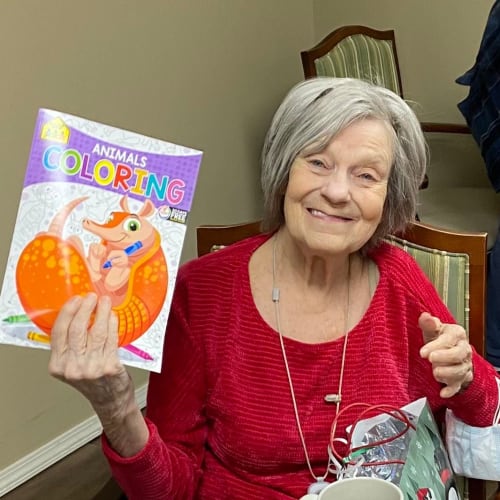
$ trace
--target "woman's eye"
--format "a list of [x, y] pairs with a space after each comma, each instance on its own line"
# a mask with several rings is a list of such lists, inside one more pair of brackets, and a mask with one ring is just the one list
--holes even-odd
[[359, 176], [361, 179], [369, 181], [374, 181], [376, 180], [374, 176], [372, 174], [365, 172], [363, 174], [362, 172]]
[[309, 162], [312, 166], [319, 168], [326, 168], [326, 166], [321, 160], [317, 159], [310, 159]]

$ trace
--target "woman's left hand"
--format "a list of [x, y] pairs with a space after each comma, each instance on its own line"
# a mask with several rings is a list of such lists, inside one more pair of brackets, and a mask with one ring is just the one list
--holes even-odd
[[445, 386], [440, 391], [441, 398], [449, 398], [466, 388], [473, 381], [472, 358], [472, 349], [468, 341], [466, 331], [458, 324], [443, 324], [439, 319], [424, 311], [419, 318], [419, 325], [422, 330], [425, 344], [420, 351], [420, 355], [430, 361], [432, 365], [434, 378]]

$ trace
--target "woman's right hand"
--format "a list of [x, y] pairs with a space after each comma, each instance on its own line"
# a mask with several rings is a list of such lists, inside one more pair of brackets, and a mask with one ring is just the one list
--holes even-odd
[[140, 451], [147, 441], [148, 431], [140, 410], [136, 403], [133, 382], [118, 356], [118, 320], [111, 308], [111, 298], [104, 296], [98, 299], [93, 292], [84, 297], [78, 296], [73, 297], [63, 306], [56, 319], [51, 334], [51, 352], [49, 364], [49, 373], [76, 389], [87, 398], [101, 421], [105, 433], [114, 449], [123, 456], [129, 456]]

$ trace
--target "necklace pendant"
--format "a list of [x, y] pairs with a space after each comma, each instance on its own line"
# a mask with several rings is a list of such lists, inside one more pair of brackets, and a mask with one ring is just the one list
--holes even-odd
[[318, 494], [325, 488], [330, 484], [327, 481], [323, 480], [318, 480], [313, 483], [309, 485], [307, 492], [309, 494]]
[[332, 403], [339, 404], [341, 401], [341, 394], [326, 394], [324, 397], [324, 401], [327, 403]]

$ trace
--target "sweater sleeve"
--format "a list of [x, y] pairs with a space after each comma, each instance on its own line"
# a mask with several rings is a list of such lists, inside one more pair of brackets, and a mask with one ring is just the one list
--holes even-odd
[[476, 426], [488, 426], [492, 424], [498, 401], [498, 387], [496, 381], [497, 374], [494, 368], [473, 349], [472, 361], [474, 378], [470, 385], [464, 390], [450, 398], [442, 398], [438, 395], [443, 386], [434, 379], [431, 363], [426, 359], [421, 358], [419, 352], [423, 344], [423, 336], [417, 322], [419, 315], [423, 312], [427, 312], [437, 317], [444, 323], [456, 323], [450, 312], [442, 301], [434, 287], [411, 257], [407, 256], [409, 269], [404, 273], [406, 282], [402, 282], [401, 285], [412, 292], [412, 307], [416, 307], [415, 323], [411, 337], [413, 337], [411, 355], [414, 360], [412, 383], [414, 392], [427, 397], [434, 411], [438, 411], [448, 408], [452, 410], [456, 416], [468, 424]]
[[148, 389], [146, 422], [150, 433], [149, 439], [143, 450], [133, 457], [123, 458], [116, 454], [103, 435], [103, 450], [109, 462], [113, 474], [129, 500], [155, 500], [159, 498], [180, 499], [193, 498], [201, 475], [201, 463], [203, 459], [206, 436], [206, 420], [204, 414], [206, 387], [204, 372], [204, 362], [201, 346], [192, 337], [188, 323], [189, 305], [187, 289], [180, 270], [167, 326], [161, 374], [151, 373]]

